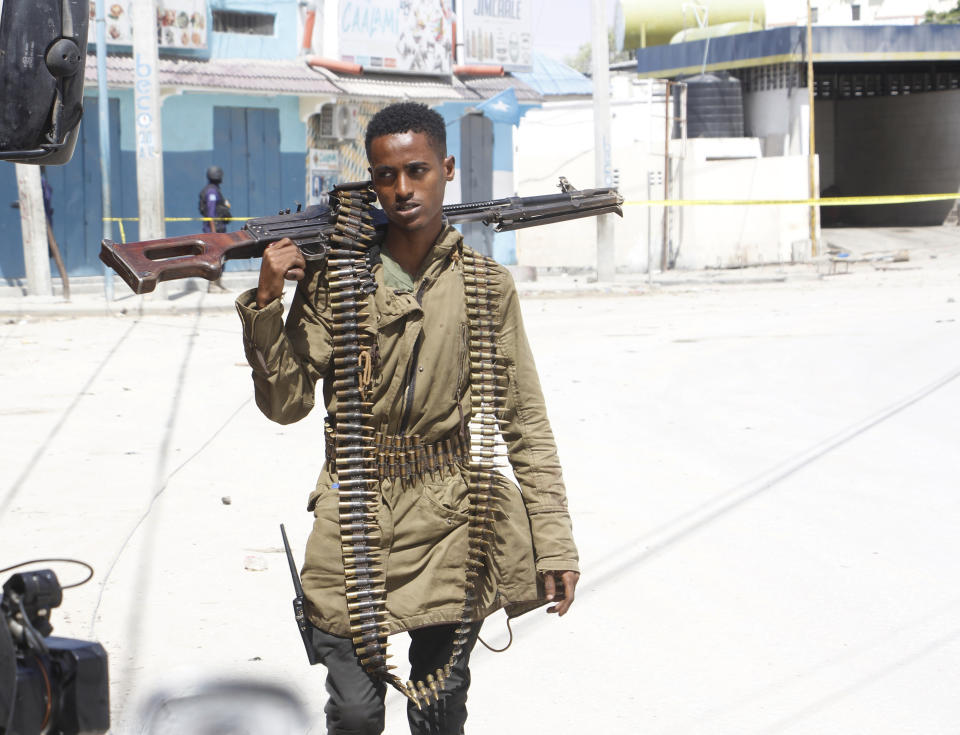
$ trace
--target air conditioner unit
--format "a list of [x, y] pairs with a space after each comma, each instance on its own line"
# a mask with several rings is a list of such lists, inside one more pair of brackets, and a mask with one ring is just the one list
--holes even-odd
[[359, 106], [354, 104], [340, 104], [334, 109], [333, 124], [335, 137], [342, 139], [354, 139], [360, 134]]
[[319, 137], [323, 138], [344, 139], [354, 139], [360, 134], [359, 105], [353, 104], [326, 104], [321, 107], [319, 129]]

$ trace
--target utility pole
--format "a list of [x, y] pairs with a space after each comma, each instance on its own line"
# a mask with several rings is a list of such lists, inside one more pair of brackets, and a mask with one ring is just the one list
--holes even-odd
[[135, 75], [134, 100], [136, 143], [137, 183], [139, 206], [139, 240], [159, 239], [165, 237], [162, 147], [158, 68], [156, 0], [138, 0], [130, 4], [133, 29], [133, 48]]
[[[611, 159], [610, 126], [609, 55], [607, 26], [605, 18], [606, 0], [592, 0], [592, 60], [594, 129], [595, 187], [600, 188], [610, 187], [612, 170]], [[612, 214], [597, 216], [597, 276], [599, 281], [613, 281], [615, 276], [615, 261], [614, 238]]]
[[[814, 106], [815, 102], [814, 91], [813, 57], [812, 38], [812, 19], [811, 0], [807, 0], [806, 48], [807, 62], [807, 79], [809, 114], [808, 119], [809, 137], [808, 188], [810, 200], [818, 198], [815, 171], [815, 121]], [[811, 243], [811, 256], [816, 257], [819, 253], [819, 247], [817, 235], [817, 208], [814, 204], [810, 206], [809, 213], [809, 235]]]
[[[111, 164], [111, 154], [109, 132], [109, 106], [106, 64], [107, 52], [105, 26], [105, 8], [106, 0], [96, 0], [95, 12], [97, 56], [99, 141], [101, 178], [102, 212], [102, 231], [103, 239], [112, 239], [112, 215], [110, 178]], [[103, 265], [105, 298], [108, 302], [114, 299], [113, 269]]]
[[22, 239], [28, 294], [34, 296], [52, 296], [52, 284], [49, 259], [46, 220], [42, 191], [40, 167], [35, 164], [15, 164], [21, 222]]

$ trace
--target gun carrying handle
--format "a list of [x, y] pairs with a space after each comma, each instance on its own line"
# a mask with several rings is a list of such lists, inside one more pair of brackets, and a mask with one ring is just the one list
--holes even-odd
[[228, 257], [244, 257], [229, 251], [251, 244], [249, 237], [241, 231], [229, 233], [213, 233], [171, 238], [135, 243], [121, 244], [108, 240], [102, 240], [100, 259], [119, 274], [131, 289], [138, 294], [154, 291], [157, 282], [189, 277], [199, 277], [213, 281], [220, 277], [224, 260]]

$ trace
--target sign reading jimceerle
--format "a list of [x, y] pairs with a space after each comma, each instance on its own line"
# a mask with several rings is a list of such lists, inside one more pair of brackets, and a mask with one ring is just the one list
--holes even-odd
[[529, 71], [532, 67], [533, 17], [531, 0], [462, 0], [459, 4], [458, 20], [463, 46], [465, 64], [491, 64], [500, 65], [512, 71]]
[[449, 0], [407, 0], [399, 4], [396, 0], [340, 0], [338, 21], [338, 34], [340, 59], [359, 64], [369, 71], [398, 72], [445, 75], [452, 73], [452, 16]]

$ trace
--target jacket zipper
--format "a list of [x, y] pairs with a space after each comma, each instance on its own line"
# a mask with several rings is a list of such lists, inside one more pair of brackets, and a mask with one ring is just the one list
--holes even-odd
[[[398, 433], [402, 436], [405, 432], [409, 421], [415, 390], [417, 367], [417, 363], [422, 342], [423, 336], [422, 327], [414, 345], [408, 369], [408, 382], [405, 397], [405, 406], [401, 422]], [[422, 301], [423, 295], [428, 284], [429, 279], [425, 277], [422, 282], [420, 287], [415, 296], [418, 304], [422, 307]]]

